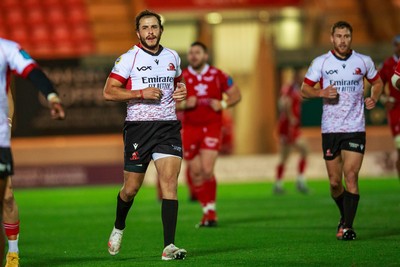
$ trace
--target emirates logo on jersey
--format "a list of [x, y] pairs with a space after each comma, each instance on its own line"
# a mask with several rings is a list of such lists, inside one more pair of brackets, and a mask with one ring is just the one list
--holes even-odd
[[363, 74], [360, 68], [356, 68], [353, 74], [354, 75], [363, 75]]
[[173, 63], [169, 63], [167, 70], [170, 71], [176, 71], [175, 65]]

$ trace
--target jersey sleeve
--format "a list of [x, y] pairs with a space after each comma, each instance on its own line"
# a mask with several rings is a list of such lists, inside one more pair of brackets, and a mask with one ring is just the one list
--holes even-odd
[[10, 43], [7, 47], [7, 51], [6, 56], [8, 64], [12, 72], [24, 78], [26, 78], [32, 69], [38, 67], [37, 63], [31, 58], [31, 56], [16, 43]]
[[130, 76], [131, 71], [134, 63], [133, 58], [133, 53], [125, 53], [116, 59], [114, 66], [109, 76], [110, 77], [115, 79], [119, 81], [123, 84], [126, 84]]
[[307, 85], [313, 86], [321, 80], [322, 76], [321, 77], [322, 69], [322, 62], [321, 58], [317, 58], [313, 60], [308, 69], [304, 79], [304, 83], [309, 84]]
[[181, 60], [178, 54], [176, 54], [176, 62], [177, 60], [176, 64], [177, 62], [176, 73], [175, 78], [177, 78], [181, 77], [182, 73], [181, 64]]
[[371, 82], [379, 78], [380, 77], [378, 72], [373, 61], [372, 60], [369, 56], [367, 56], [365, 62], [367, 70], [366, 77], [368, 80], [369, 81]]
[[228, 90], [232, 87], [234, 83], [232, 77], [222, 71], [219, 71], [219, 78], [221, 82], [221, 87], [223, 92], [227, 91]]

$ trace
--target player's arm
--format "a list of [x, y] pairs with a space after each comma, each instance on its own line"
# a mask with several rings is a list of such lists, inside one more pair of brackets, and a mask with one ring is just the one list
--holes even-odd
[[214, 111], [220, 111], [227, 108], [235, 106], [236, 104], [240, 102], [241, 98], [241, 93], [237, 85], [233, 84], [228, 90], [223, 93], [226, 97], [226, 98], [222, 100], [212, 99], [210, 101], [210, 105]]
[[176, 105], [176, 109], [178, 110], [182, 110], [193, 109], [197, 104], [197, 97], [193, 95], [186, 98], [185, 100], [177, 102]]
[[367, 109], [371, 109], [375, 107], [377, 101], [378, 101], [381, 94], [383, 90], [383, 83], [380, 77], [378, 77], [378, 78], [372, 81], [371, 84], [372, 85], [371, 90], [371, 95], [365, 99], [365, 106]]
[[37, 89], [45, 96], [49, 103], [51, 115], [52, 119], [61, 119], [59, 120], [65, 119], [65, 112], [61, 104], [61, 101], [58, 95], [51, 82], [44, 72], [39, 68], [33, 68], [28, 74], [26, 78], [31, 81], [35, 88]]
[[122, 82], [117, 79], [110, 77], [107, 78], [103, 91], [103, 96], [106, 100], [120, 102], [126, 102], [130, 100], [137, 99], [160, 100], [162, 96], [162, 91], [158, 88], [153, 87], [149, 87], [138, 90], [127, 90]]
[[337, 97], [338, 95], [337, 90], [333, 85], [329, 85], [329, 86], [323, 89], [315, 88], [316, 87], [310, 85], [307, 81], [304, 81], [301, 87], [301, 96], [304, 98], [324, 98], [333, 99]]

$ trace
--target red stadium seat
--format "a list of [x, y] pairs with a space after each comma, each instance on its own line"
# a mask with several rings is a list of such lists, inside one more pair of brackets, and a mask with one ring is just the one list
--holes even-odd
[[65, 10], [60, 7], [52, 7], [47, 9], [47, 20], [50, 25], [52, 25], [65, 24], [66, 20], [66, 14]]
[[25, 24], [26, 23], [25, 19], [25, 15], [22, 9], [11, 9], [7, 12], [5, 12], [5, 16], [6, 22], [9, 27], [18, 27]]
[[76, 6], [68, 9], [68, 19], [71, 24], [77, 24], [86, 23], [88, 22], [88, 18], [86, 12], [86, 10], [82, 7], [76, 7]]
[[45, 22], [46, 13], [40, 8], [36, 7], [35, 8], [31, 8], [27, 13], [27, 19], [28, 23], [30, 26], [34, 26], [40, 24], [44, 24]]
[[50, 39], [51, 33], [48, 27], [47, 26], [42, 24], [32, 28], [31, 31], [31, 38], [34, 44], [35, 43], [39, 44], [44, 43], [51, 43], [51, 37]]

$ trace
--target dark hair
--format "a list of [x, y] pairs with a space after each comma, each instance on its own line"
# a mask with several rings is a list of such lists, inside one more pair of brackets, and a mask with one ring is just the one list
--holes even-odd
[[161, 16], [158, 14], [154, 12], [148, 10], [144, 10], [137, 15], [135, 21], [136, 19], [136, 30], [139, 30], [140, 22], [140, 20], [144, 17], [155, 17], [158, 21], [160, 27], [163, 31], [163, 26], [161, 22]]
[[350, 32], [352, 35], [353, 29], [352, 27], [348, 22], [344, 21], [339, 21], [335, 23], [332, 26], [331, 30], [331, 34], [332, 36], [337, 28], [340, 29], [347, 28]]
[[206, 45], [204, 43], [197, 41], [195, 43], [194, 41], [191, 45], [191, 47], [196, 46], [200, 46], [204, 51], [204, 52], [208, 53], [208, 49]]

